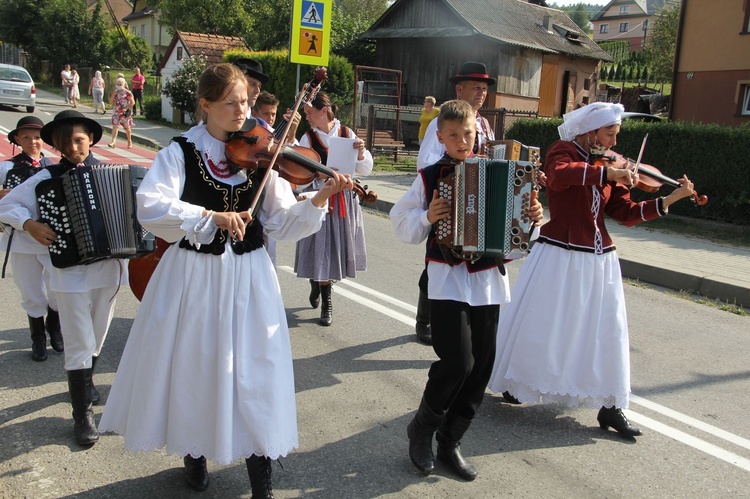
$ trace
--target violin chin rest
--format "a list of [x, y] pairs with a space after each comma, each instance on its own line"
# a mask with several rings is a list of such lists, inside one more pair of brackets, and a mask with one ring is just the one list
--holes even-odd
[[240, 130], [240, 132], [246, 132], [250, 131], [256, 127], [257, 125], [257, 121], [256, 119], [251, 117], [252, 118], [247, 118], [244, 123]]

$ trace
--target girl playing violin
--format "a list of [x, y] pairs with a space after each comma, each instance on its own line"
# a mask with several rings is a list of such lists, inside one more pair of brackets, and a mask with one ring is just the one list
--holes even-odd
[[665, 197], [637, 203], [631, 200], [629, 187], [638, 181], [637, 175], [630, 170], [590, 164], [591, 157], [615, 146], [624, 107], [618, 104], [593, 103], [564, 115], [564, 122], [558, 129], [561, 138], [550, 147], [544, 161], [550, 221], [542, 226], [540, 237], [524, 263], [512, 291], [513, 301], [502, 309], [499, 320], [496, 357], [489, 387], [495, 394], [508, 391], [520, 401], [530, 403], [560, 403], [570, 406], [601, 407], [597, 419], [602, 429], [614, 428], [621, 436], [629, 438], [641, 435], [641, 431], [629, 423], [622, 410], [628, 407], [630, 390], [630, 368], [627, 319], [618, 257], [604, 222], [605, 213], [627, 227], [666, 215], [671, 204], [692, 194], [694, 185], [685, 177], [679, 181], [680, 186]]
[[287, 322], [276, 274], [263, 245], [263, 229], [278, 240], [293, 241], [319, 231], [328, 198], [353, 184], [348, 176], [333, 174], [310, 199], [298, 203], [287, 183], [277, 182], [277, 171], [270, 171], [257, 214], [247, 213], [265, 170], [231, 170], [225, 159], [225, 139], [244, 125], [248, 108], [248, 83], [242, 71], [231, 64], [218, 64], [205, 69], [198, 82], [198, 116], [205, 122], [190, 129], [159, 152], [137, 192], [139, 220], [146, 229], [172, 244], [163, 255], [147, 287], [122, 357], [99, 428], [124, 435], [126, 448], [137, 452], [165, 447], [168, 453], [184, 456], [187, 486], [204, 491], [209, 483], [206, 459], [225, 465], [244, 456], [254, 497], [271, 497], [271, 461], [298, 447], [293, 368]]
[[[311, 286], [310, 303], [313, 308], [321, 307], [320, 325], [329, 326], [332, 322], [332, 305], [331, 294], [333, 282], [349, 277], [354, 278], [357, 271], [365, 271], [367, 265], [363, 215], [355, 192], [343, 192], [329, 200], [329, 211], [322, 228], [318, 233], [297, 242], [294, 270], [299, 278], [309, 278]], [[358, 151], [355, 173], [362, 175], [369, 175], [373, 167], [373, 160], [370, 152], [365, 149], [363, 141], [356, 136], [352, 130], [344, 126], [335, 117], [338, 108], [325, 93], [319, 92], [309, 105], [304, 108], [305, 116], [311, 127], [299, 140], [301, 146], [310, 147], [320, 155], [321, 163], [326, 164], [327, 160], [328, 144], [331, 137], [344, 137], [356, 139], [352, 145]], [[315, 180], [310, 186], [299, 186], [313, 192], [321, 186], [321, 180]]]

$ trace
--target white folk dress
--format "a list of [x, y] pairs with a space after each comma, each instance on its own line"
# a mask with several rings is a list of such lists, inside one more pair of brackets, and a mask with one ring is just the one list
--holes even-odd
[[[168, 454], [202, 456], [223, 465], [254, 453], [275, 459], [298, 447], [298, 441], [292, 359], [287, 322], [276, 273], [264, 247], [241, 255], [235, 254], [228, 243], [221, 255], [205, 254], [171, 245], [163, 256], [150, 281], [133, 324], [99, 427], [100, 431], [112, 431], [125, 436], [125, 449], [142, 452], [166, 447]], [[181, 239], [200, 240], [200, 226], [213, 225], [208, 218], [200, 219], [203, 208], [180, 200], [186, 176], [183, 151], [175, 142], [158, 154], [138, 191], [139, 219], [145, 228], [171, 243]], [[293, 241], [318, 231], [326, 209], [316, 207], [308, 200], [297, 202], [287, 183], [277, 182], [276, 172], [271, 172], [258, 216], [270, 236], [282, 241]], [[211, 137], [202, 124], [183, 134], [197, 148], [204, 162], [210, 158], [216, 166], [224, 162], [224, 143]], [[246, 181], [245, 171], [219, 181], [235, 186]], [[204, 241], [212, 241], [215, 227]]]

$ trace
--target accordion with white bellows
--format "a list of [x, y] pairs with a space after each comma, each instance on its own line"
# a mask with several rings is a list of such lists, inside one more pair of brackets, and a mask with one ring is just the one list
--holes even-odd
[[71, 169], [59, 176], [44, 180], [35, 187], [40, 214], [39, 221], [47, 224], [58, 234], [58, 239], [48, 247], [52, 264], [58, 268], [89, 264], [107, 258], [134, 258], [155, 251], [155, 237], [141, 226], [137, 218], [135, 193], [148, 168], [142, 166], [115, 164], [98, 164]]

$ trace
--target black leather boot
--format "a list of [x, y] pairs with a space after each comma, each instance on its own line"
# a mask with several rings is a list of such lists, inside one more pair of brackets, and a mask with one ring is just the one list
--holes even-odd
[[521, 402], [508, 391], [506, 391], [502, 393], [504, 400], [512, 404], [521, 404]]
[[91, 372], [90, 381], [90, 385], [91, 401], [92, 405], [98, 405], [101, 399], [100, 394], [96, 388], [93, 381], [93, 376], [95, 369], [96, 364], [98, 360], [98, 356], [96, 357], [92, 357], [92, 366], [90, 370]]
[[52, 309], [48, 306], [45, 324], [46, 330], [49, 335], [51, 347], [57, 352], [64, 352], [64, 345], [58, 312]]
[[99, 433], [94, 420], [90, 399], [90, 369], [82, 369], [78, 370], [67, 371], [69, 391], [73, 410], [75, 440], [79, 445], [86, 446], [92, 445], [98, 441], [99, 437]]
[[409, 455], [412, 462], [419, 471], [425, 474], [430, 474], [434, 469], [435, 463], [435, 459], [432, 447], [432, 440], [435, 432], [444, 420], [444, 415], [436, 413], [429, 407], [423, 397], [414, 417], [407, 427], [407, 433], [409, 440]]
[[272, 474], [271, 459], [267, 457], [254, 455], [246, 459], [246, 464], [251, 485], [252, 499], [273, 499], [272, 482]]
[[311, 290], [309, 298], [310, 303], [313, 309], [317, 309], [320, 304], [320, 300], [321, 288], [320, 283], [311, 279], [309, 281], [311, 286]]
[[430, 322], [430, 314], [429, 301], [426, 293], [420, 290], [417, 307], [416, 324], [416, 333], [419, 340], [421, 342], [428, 345], [432, 345], [432, 340]]
[[465, 480], [470, 481], [474, 480], [478, 474], [476, 468], [463, 457], [460, 450], [460, 440], [471, 424], [471, 420], [460, 417], [451, 417], [446, 419], [438, 430], [436, 438], [438, 443], [437, 458], [446, 463], [455, 471], [457, 475]]
[[332, 322], [332, 298], [331, 296], [333, 283], [326, 285], [320, 285], [321, 297], [322, 297], [321, 304], [321, 315], [319, 320], [319, 324], [323, 326], [330, 326]]
[[28, 320], [31, 334], [32, 346], [32, 360], [39, 362], [47, 360], [46, 339], [47, 339], [44, 326], [44, 317], [33, 318], [28, 315]]
[[614, 407], [602, 407], [599, 412], [597, 418], [601, 428], [607, 431], [610, 426], [614, 429], [622, 436], [629, 437], [633, 437], [642, 435], [642, 431], [638, 428], [631, 425], [621, 409]]
[[185, 476], [186, 482], [191, 489], [198, 491], [205, 491], [209, 484], [209, 477], [207, 469], [206, 458], [202, 456], [195, 458], [189, 455], [186, 455], [183, 460], [185, 468], [186, 474]]

